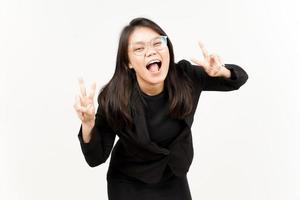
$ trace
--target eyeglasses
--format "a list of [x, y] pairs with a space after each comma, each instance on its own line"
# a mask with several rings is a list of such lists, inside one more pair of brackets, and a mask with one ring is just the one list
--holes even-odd
[[146, 55], [144, 54], [148, 51], [148, 46], [150, 46], [157, 51], [160, 51], [165, 49], [166, 46], [167, 48], [167, 36], [159, 36], [146, 43], [142, 42], [139, 42], [131, 44], [130, 47], [131, 47], [134, 54], [138, 56]]

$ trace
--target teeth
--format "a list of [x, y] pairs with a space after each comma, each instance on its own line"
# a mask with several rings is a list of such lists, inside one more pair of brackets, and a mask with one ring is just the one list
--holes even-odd
[[147, 65], [157, 62], [161, 62], [161, 61], [157, 59], [158, 60], [153, 60], [148, 63]]

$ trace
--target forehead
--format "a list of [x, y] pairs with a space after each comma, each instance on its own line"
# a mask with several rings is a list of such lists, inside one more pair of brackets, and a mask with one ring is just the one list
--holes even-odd
[[145, 27], [137, 27], [131, 34], [129, 38], [129, 43], [145, 42], [149, 41], [154, 38], [158, 36], [160, 36], [160, 34], [159, 34], [153, 30], [149, 28]]

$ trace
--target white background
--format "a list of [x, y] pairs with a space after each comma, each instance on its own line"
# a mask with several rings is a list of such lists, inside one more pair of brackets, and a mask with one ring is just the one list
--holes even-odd
[[194, 200], [293, 200], [300, 199], [300, 173], [299, 84], [300, 86], [299, 71], [300, 17], [298, 13], [300, 6], [297, 0], [251, 0], [222, 0], [182, 1], [140, 1], [62, 0], [0, 0], [0, 7], [0, 200], [10, 200], [107, 199], [106, 186], [106, 173], [108, 162], [96, 168], [91, 168], [85, 163], [77, 138], [80, 122], [73, 109], [74, 97], [79, 91], [77, 78], [82, 75], [88, 87], [95, 79], [99, 90], [113, 75], [118, 37], [122, 28], [133, 18], [141, 16], [150, 18], [159, 24], [168, 34], [174, 45], [176, 61], [202, 56], [196, 41], [202, 40], [209, 51], [219, 53], [226, 63], [233, 63], [242, 66], [249, 74], [249, 81], [237, 91], [229, 92], [202, 92], [193, 127], [193, 136], [195, 155], [188, 177], [192, 195]]

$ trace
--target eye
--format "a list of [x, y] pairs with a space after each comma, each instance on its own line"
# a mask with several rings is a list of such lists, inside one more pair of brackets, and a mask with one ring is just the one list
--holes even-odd
[[144, 47], [137, 47], [133, 49], [135, 50], [133, 51], [140, 52], [144, 50]]
[[162, 45], [162, 41], [161, 40], [157, 40], [153, 42], [153, 45], [156, 46], [161, 46]]
[[157, 42], [153, 44], [156, 46], [159, 46], [163, 43], [161, 42]]

